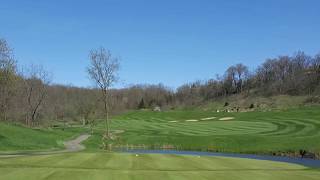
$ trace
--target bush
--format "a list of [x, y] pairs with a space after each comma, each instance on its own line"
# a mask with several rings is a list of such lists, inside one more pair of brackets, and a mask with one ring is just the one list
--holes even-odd
[[318, 96], [311, 96], [313, 97], [308, 97], [305, 101], [305, 103], [311, 103], [314, 104], [312, 103], [317, 104], [315, 103], [320, 103], [320, 97]]

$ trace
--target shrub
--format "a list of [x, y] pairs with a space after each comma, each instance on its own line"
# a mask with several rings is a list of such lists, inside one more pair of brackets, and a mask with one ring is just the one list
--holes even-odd
[[320, 96], [310, 96], [312, 97], [308, 97], [305, 101], [305, 103], [316, 103], [314, 104], [319, 103], [320, 103]]

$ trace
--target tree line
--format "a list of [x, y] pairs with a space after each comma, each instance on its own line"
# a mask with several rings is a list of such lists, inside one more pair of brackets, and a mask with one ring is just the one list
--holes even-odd
[[313, 57], [307, 55], [303, 52], [299, 51], [292, 56], [280, 56], [276, 58], [268, 59], [254, 70], [250, 72], [247, 66], [241, 64], [237, 64], [229, 67], [222, 76], [217, 75], [217, 77], [203, 82], [199, 81], [183, 85], [184, 86], [179, 87], [176, 93], [176, 96], [181, 104], [194, 105], [207, 101], [236, 94], [240, 94], [264, 96], [285, 95], [320, 95], [320, 54], [318, 54]]
[[253, 71], [250, 72], [247, 66], [240, 64], [233, 65], [228, 68], [222, 76], [218, 75], [214, 78], [204, 81], [198, 81], [185, 84], [179, 87], [174, 91], [162, 85], [137, 85], [124, 90], [127, 94], [123, 97], [134, 97], [130, 100], [127, 103], [129, 109], [140, 108], [151, 108], [155, 106], [169, 107], [190, 106], [195, 106], [210, 101], [212, 101], [233, 95], [239, 94], [263, 96], [286, 95], [320, 95], [320, 54], [316, 55], [313, 57], [307, 55], [303, 52], [299, 51], [292, 56], [281, 56], [272, 59], [268, 59]]
[[[239, 94], [270, 96], [283, 94], [292, 95], [320, 95], [320, 54], [313, 56], [309, 56], [302, 52], [298, 52], [291, 56], [280, 56], [276, 58], [268, 59], [253, 71], [249, 71], [248, 67], [242, 64], [237, 64], [229, 67], [223, 75], [218, 75], [214, 78], [204, 81], [198, 81], [182, 85], [175, 90], [169, 88], [161, 84], [155, 85], [135, 85], [119, 89], [111, 89], [110, 87], [117, 77], [113, 76], [113, 70], [117, 70], [118, 63], [113, 64], [113, 69], [99, 69], [98, 63], [108, 62], [112, 64], [113, 61], [103, 61], [103, 59], [111, 59], [115, 60], [118, 58], [112, 56], [110, 52], [102, 48], [89, 52], [89, 58], [91, 63], [87, 70], [92, 80], [94, 80], [98, 86], [95, 88], [83, 88], [67, 85], [61, 85], [53, 84], [50, 72], [46, 71], [41, 65], [32, 65], [23, 68], [19, 67], [12, 50], [5, 39], [0, 39], [0, 121], [8, 121], [19, 122], [29, 126], [51, 125], [58, 122], [64, 123], [81, 122], [87, 124], [94, 124], [96, 119], [104, 118], [110, 114], [114, 114], [134, 109], [153, 108], [157, 106], [169, 109], [184, 106], [195, 106], [203, 103], [232, 95]], [[99, 75], [101, 70], [105, 70], [105, 74], [111, 73], [109, 79]]]

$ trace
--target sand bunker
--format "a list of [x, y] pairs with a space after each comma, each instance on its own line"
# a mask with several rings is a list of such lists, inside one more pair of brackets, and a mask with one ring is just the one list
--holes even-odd
[[198, 122], [198, 120], [186, 120], [186, 122]]
[[232, 120], [236, 118], [233, 117], [223, 117], [225, 118], [221, 118], [218, 120], [224, 121], [228, 120]]
[[169, 123], [177, 123], [179, 121], [169, 121]]
[[200, 119], [203, 121], [208, 120], [216, 119], [216, 117], [209, 117], [208, 118], [204, 118]]
[[114, 130], [113, 133], [116, 134], [120, 134], [125, 132], [125, 130]]

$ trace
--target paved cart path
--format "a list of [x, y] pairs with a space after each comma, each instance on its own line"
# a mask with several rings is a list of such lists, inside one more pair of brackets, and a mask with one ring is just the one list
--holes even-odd
[[87, 134], [84, 134], [77, 137], [78, 138], [68, 141], [64, 142], [64, 144], [66, 148], [64, 151], [67, 152], [75, 152], [80, 151], [85, 149], [85, 146], [81, 144], [81, 143], [86, 140], [91, 136]]

